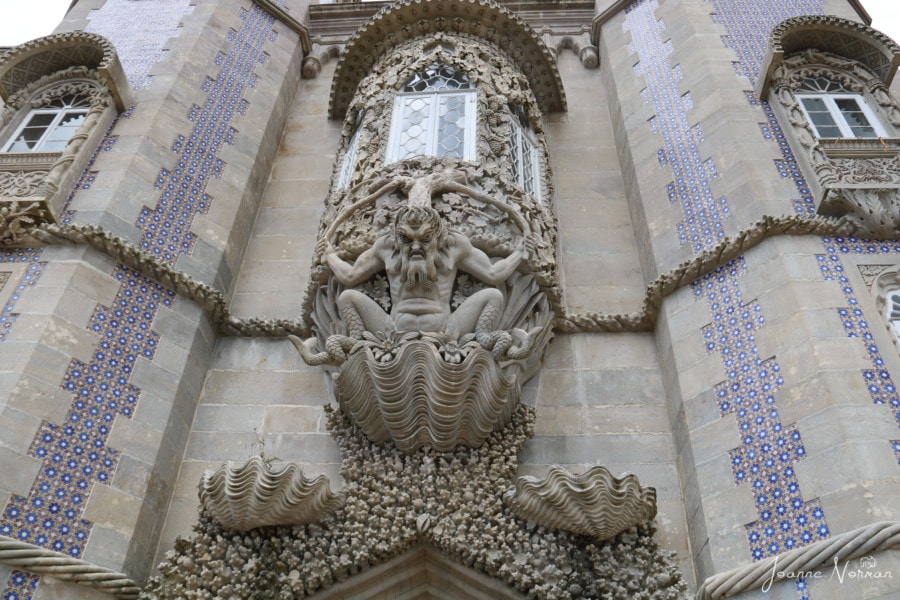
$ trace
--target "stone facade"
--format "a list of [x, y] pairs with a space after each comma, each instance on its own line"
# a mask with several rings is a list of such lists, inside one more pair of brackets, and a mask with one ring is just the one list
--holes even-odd
[[[900, 289], [900, 102], [891, 92], [900, 46], [866, 25], [867, 15], [856, 0], [605, 0], [558, 3], [457, 0], [309, 4], [303, 0], [77, 0], [55, 33], [0, 54], [0, 552], [0, 596], [7, 598], [418, 598], [900, 598], [900, 394], [900, 310], [891, 294]], [[436, 273], [403, 286], [393, 258], [432, 237], [399, 215], [417, 205], [442, 223]], [[60, 150], [39, 150], [56, 128], [30, 119], [81, 110]], [[830, 119], [877, 134], [821, 135], [818, 100]], [[396, 308], [427, 299], [444, 314], [438, 321]], [[418, 149], [433, 137], [456, 152]]]

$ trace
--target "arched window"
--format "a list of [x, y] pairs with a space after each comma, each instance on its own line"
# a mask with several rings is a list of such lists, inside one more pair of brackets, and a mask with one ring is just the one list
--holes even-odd
[[852, 92], [839, 82], [823, 76], [805, 78], [796, 91], [797, 97], [804, 112], [816, 135], [821, 138], [864, 138], [887, 137], [886, 131], [861, 94]]
[[31, 109], [23, 121], [4, 145], [2, 151], [9, 153], [32, 152], [61, 152], [84, 121], [91, 107], [89, 98], [72, 93], [52, 99], [45, 107]]
[[394, 105], [390, 138], [387, 154], [387, 164], [415, 156], [455, 157], [470, 161], [475, 159], [475, 131], [476, 91], [465, 74], [441, 63], [434, 63], [414, 76], [397, 96]]

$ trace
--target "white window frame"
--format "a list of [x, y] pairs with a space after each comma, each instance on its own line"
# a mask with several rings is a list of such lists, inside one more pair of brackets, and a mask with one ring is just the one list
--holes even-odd
[[437, 152], [439, 138], [438, 126], [439, 122], [438, 109], [442, 100], [455, 96], [464, 98], [464, 128], [462, 160], [473, 162], [476, 160], [477, 89], [467, 89], [465, 90], [446, 90], [418, 93], [398, 93], [394, 102], [386, 163], [390, 164], [416, 155], [401, 155], [401, 137], [407, 125], [402, 120], [403, 109], [408, 101], [425, 98], [428, 102], [428, 114], [425, 119], [425, 153], [418, 155], [431, 156], [441, 156]]
[[[513, 169], [519, 185], [526, 192], [539, 199], [541, 195], [540, 174], [540, 154], [538, 145], [533, 133], [519, 124], [515, 116], [511, 115], [510, 123], [512, 132], [511, 137], [513, 156]], [[526, 169], [530, 169], [531, 175], [531, 185], [529, 186], [526, 176]]]
[[884, 316], [893, 332], [896, 337], [900, 340], [900, 288], [886, 290], [884, 298], [885, 299]]
[[[88, 108], [66, 106], [41, 109], [32, 109], [3, 147], [2, 152], [6, 153], [61, 152], [63, 148], [51, 150], [44, 149], [45, 145], [52, 141], [64, 141], [62, 140], [51, 140], [51, 134], [60, 129], [62, 120], [68, 116], [75, 114], [85, 117], [90, 112]], [[55, 115], [50, 123], [46, 125], [44, 131], [33, 147], [21, 148], [17, 149], [13, 147], [21, 143], [28, 144], [18, 139], [35, 117], [41, 115]], [[77, 130], [77, 127], [65, 141], [65, 146]]]
[[823, 137], [814, 123], [803, 101], [805, 99], [817, 99], [822, 100], [836, 127], [840, 130], [842, 138], [857, 138], [842, 112], [835, 102], [838, 99], [853, 99], [876, 133], [876, 137], [888, 137], [886, 131], [875, 113], [869, 106], [864, 96], [854, 93], [825, 93], [819, 94], [801, 93], [797, 94], [800, 106], [807, 120], [817, 137]]

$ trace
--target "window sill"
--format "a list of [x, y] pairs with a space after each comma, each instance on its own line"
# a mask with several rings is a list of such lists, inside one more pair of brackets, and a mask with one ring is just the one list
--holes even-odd
[[891, 158], [900, 153], [900, 138], [821, 138], [820, 142], [825, 155], [829, 158]]

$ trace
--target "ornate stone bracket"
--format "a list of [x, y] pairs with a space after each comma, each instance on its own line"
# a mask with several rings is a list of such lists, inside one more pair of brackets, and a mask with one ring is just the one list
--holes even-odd
[[828, 189], [822, 206], [832, 213], [844, 213], [840, 220], [867, 236], [876, 237], [895, 237], [900, 231], [900, 187], [882, 188], [857, 187]]
[[332, 493], [327, 477], [321, 475], [312, 479], [305, 477], [300, 466], [296, 464], [288, 464], [275, 469], [257, 455], [245, 463], [227, 463], [215, 471], [207, 471], [199, 485], [199, 498], [204, 508], [213, 519], [224, 527], [242, 532], [259, 527], [278, 525], [300, 525], [315, 522], [344, 506], [344, 495]]
[[514, 493], [510, 492], [506, 498], [520, 517], [551, 529], [561, 529], [589, 537], [599, 542], [609, 540], [624, 531], [654, 518], [657, 511], [655, 489], [642, 487], [636, 476], [630, 473], [616, 479], [605, 467], [597, 465], [582, 474], [574, 475], [561, 466], [553, 466], [543, 480], [532, 477], [519, 477]]

